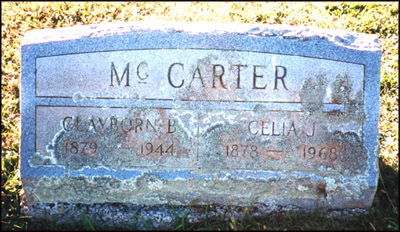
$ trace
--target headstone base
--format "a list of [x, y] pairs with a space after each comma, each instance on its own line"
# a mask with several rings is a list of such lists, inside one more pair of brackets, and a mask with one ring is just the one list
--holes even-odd
[[[311, 213], [313, 209], [306, 209], [295, 206], [288, 205], [284, 206], [275, 205], [255, 204], [250, 207], [218, 205], [219, 204], [187, 206], [159, 205], [151, 206], [116, 203], [90, 204], [54, 203], [42, 203], [29, 205], [24, 201], [21, 205], [22, 214], [29, 216], [36, 220], [48, 221], [53, 225], [71, 225], [75, 226], [87, 224], [84, 218], [85, 214], [96, 228], [111, 229], [147, 230], [149, 225], [153, 229], [174, 229], [181, 221], [182, 217], [186, 214], [185, 219], [185, 223], [194, 224], [198, 223], [202, 226], [206, 220], [211, 221], [216, 220], [220, 221], [241, 220], [247, 216], [257, 219], [267, 218], [275, 215], [300, 212]], [[327, 217], [334, 217], [341, 218], [345, 216], [355, 216], [368, 213], [368, 209], [363, 209], [357, 208], [349, 209], [329, 210], [320, 208], [320, 212]], [[142, 220], [149, 224], [145, 225]]]

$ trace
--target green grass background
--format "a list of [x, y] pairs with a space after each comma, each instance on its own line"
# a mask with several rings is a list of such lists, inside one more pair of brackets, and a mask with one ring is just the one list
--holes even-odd
[[[34, 221], [21, 215], [19, 211], [21, 184], [19, 174], [20, 110], [19, 106], [20, 72], [20, 43], [27, 30], [66, 27], [82, 24], [94, 24], [102, 22], [163, 20], [164, 21], [195, 21], [298, 25], [352, 31], [373, 34], [377, 34], [383, 51], [381, 73], [381, 89], [380, 96], [381, 108], [379, 126], [379, 142], [380, 146], [379, 163], [381, 172], [377, 194], [368, 214], [340, 219], [325, 218], [317, 212], [310, 214], [292, 214], [288, 213], [265, 219], [254, 219], [250, 215], [239, 221], [205, 221], [199, 224], [186, 226], [185, 229], [256, 229], [325, 230], [398, 230], [398, 80], [398, 2], [370, 3], [315, 2], [311, 3], [303, 2], [254, 2], [235, 3], [215, 2], [183, 2], [179, 3], [171, 2], [88, 3], [78, 2], [33, 3], [25, 2], [2, 2], [1, 49], [1, 74], [2, 78], [1, 89], [2, 98], [1, 105], [1, 197], [2, 201], [1, 212], [2, 230], [59, 229], [56, 225]], [[71, 225], [71, 229], [85, 229], [85, 226]], [[176, 228], [183, 228], [182, 224]]]

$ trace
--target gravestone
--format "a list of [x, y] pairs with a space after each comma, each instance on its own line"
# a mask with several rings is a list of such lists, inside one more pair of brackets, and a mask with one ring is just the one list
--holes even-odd
[[345, 209], [350, 208], [367, 208], [371, 205], [377, 186], [377, 171], [380, 68], [381, 50], [376, 36], [349, 32], [277, 25], [194, 23], [139, 23], [135, 22], [79, 26], [69, 28], [29, 31], [24, 37], [21, 49], [21, 177], [26, 199], [25, 212], [32, 215], [43, 209], [51, 209], [55, 204], [59, 206], [54, 214], [63, 215], [64, 208], [85, 205], [87, 214], [117, 203], [132, 206], [157, 207], [158, 211], [170, 203], [175, 206], [201, 205], [248, 206], [256, 204], [268, 207]]

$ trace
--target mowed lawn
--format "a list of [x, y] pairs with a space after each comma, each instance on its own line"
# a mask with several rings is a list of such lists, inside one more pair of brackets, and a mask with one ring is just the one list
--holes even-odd
[[60, 227], [50, 222], [38, 222], [19, 214], [21, 185], [19, 173], [20, 117], [20, 46], [22, 38], [28, 30], [38, 29], [68, 27], [81, 24], [94, 24], [102, 22], [135, 21], [189, 21], [226, 22], [299, 25], [377, 34], [383, 51], [381, 73], [381, 114], [379, 124], [379, 140], [380, 146], [379, 163], [381, 171], [377, 193], [373, 204], [367, 214], [342, 218], [327, 218], [317, 211], [311, 214], [297, 213], [285, 213], [267, 218], [254, 218], [249, 214], [241, 220], [219, 220], [210, 221], [206, 219], [201, 223], [191, 225], [183, 220], [176, 224], [177, 229], [207, 230], [211, 229], [232, 230], [254, 229], [263, 230], [398, 230], [398, 98], [398, 2], [373, 3], [305, 2], [276, 3], [252, 2], [238, 3], [208, 2], [202, 3], [190, 2], [176, 3], [172, 2], [112, 3], [55, 2], [51, 3], [2, 2], [2, 20], [1, 33], [2, 43], [1, 54], [2, 96], [1, 133], [2, 137], [1, 156], [1, 195], [2, 203], [1, 212], [2, 230], [20, 230], [91, 229], [102, 230], [94, 225], [82, 214], [82, 225], [70, 225], [70, 228]]

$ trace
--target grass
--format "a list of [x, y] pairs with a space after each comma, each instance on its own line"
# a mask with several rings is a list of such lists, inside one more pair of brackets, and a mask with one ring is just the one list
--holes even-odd
[[[1, 158], [1, 195], [2, 203], [1, 212], [2, 230], [58, 229], [63, 228], [48, 222], [36, 222], [19, 214], [21, 185], [19, 173], [20, 110], [19, 106], [20, 48], [21, 39], [28, 30], [37, 29], [66, 27], [82, 24], [90, 24], [104, 22], [161, 20], [170, 21], [197, 21], [300, 25], [377, 34], [383, 51], [381, 74], [381, 114], [379, 122], [379, 135], [380, 153], [379, 157], [380, 175], [378, 190], [374, 202], [367, 215], [342, 219], [323, 218], [317, 211], [311, 214], [285, 214], [262, 219], [255, 219], [250, 214], [240, 220], [218, 221], [205, 219], [199, 224], [191, 225], [185, 224], [185, 215], [181, 215], [176, 229], [192, 229], [207, 230], [211, 229], [232, 230], [254, 229], [261, 230], [388, 230], [398, 230], [398, 134], [398, 2], [373, 3], [353, 2], [349, 3], [337, 2], [332, 3], [318, 2], [311, 3], [303, 2], [274, 2], [270, 3], [256, 2], [233, 3], [215, 2], [185, 2], [181, 3], [169, 2], [130, 2], [126, 3], [60, 2], [47, 3], [43, 2], [2, 2], [2, 26], [1, 73], [2, 77], [1, 88], [2, 99], [1, 106], [1, 133], [2, 137]], [[67, 228], [84, 229], [94, 229], [90, 225], [90, 220], [82, 215], [82, 227], [74, 225], [63, 225]]]
[[144, 224], [146, 229], [150, 231], [153, 230], [153, 227], [143, 219], [139, 216], [137, 214], [133, 213], [134, 216], [138, 219]]
[[86, 231], [87, 230], [95, 231], [95, 227], [93, 225], [91, 221], [85, 213], [81, 210], [80, 211], [84, 219], [86, 227]]

